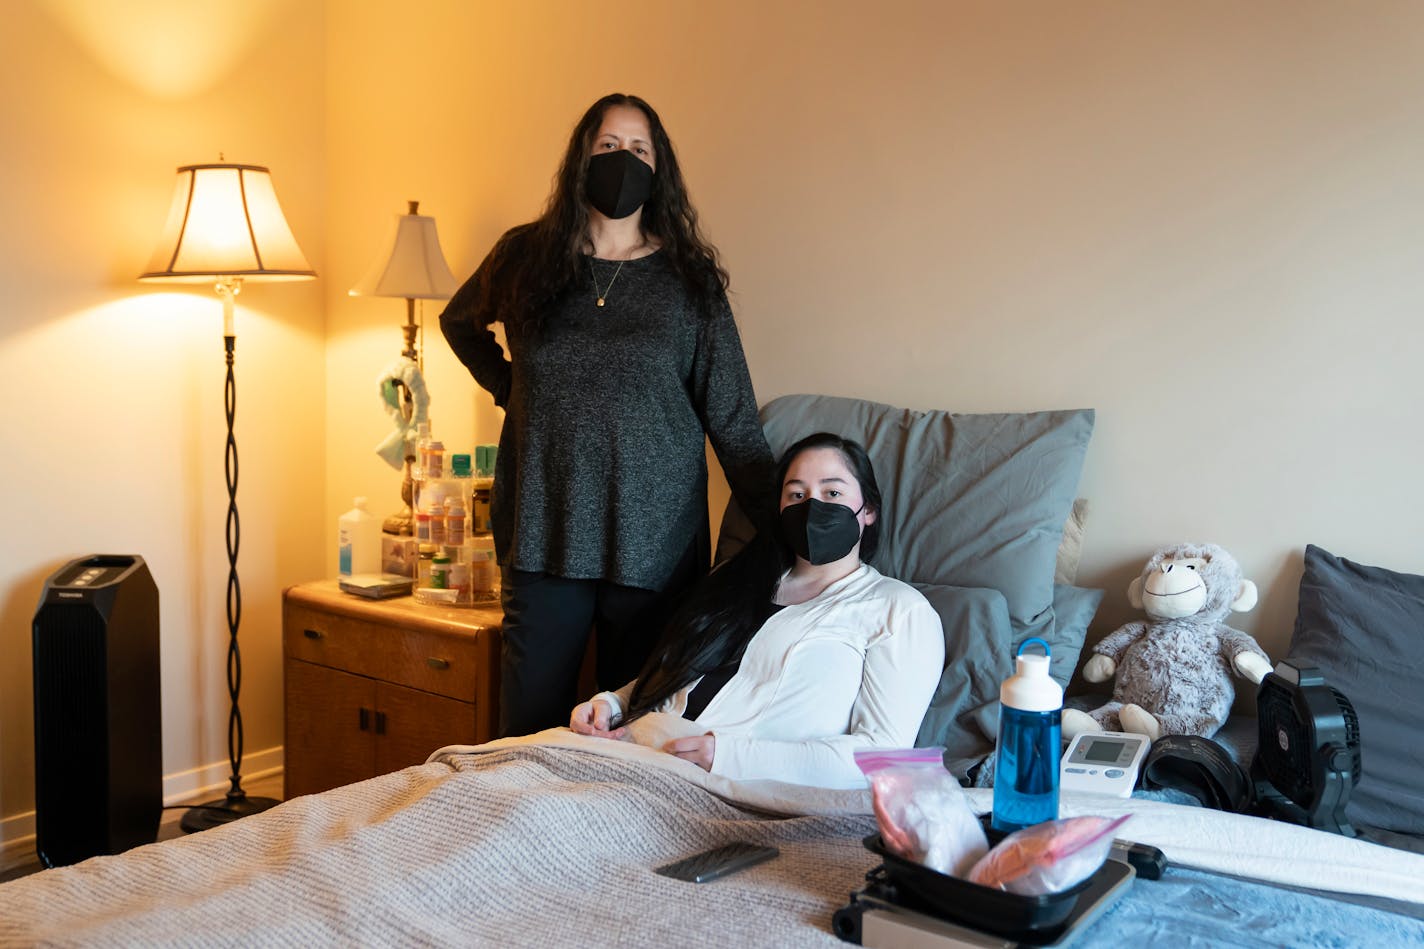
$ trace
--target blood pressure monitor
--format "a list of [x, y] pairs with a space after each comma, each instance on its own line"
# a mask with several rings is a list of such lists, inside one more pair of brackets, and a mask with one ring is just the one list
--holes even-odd
[[1139, 766], [1151, 743], [1145, 735], [1115, 732], [1082, 733], [1072, 740], [1060, 763], [1060, 790], [1091, 793], [1126, 798], [1130, 796], [1137, 780]]

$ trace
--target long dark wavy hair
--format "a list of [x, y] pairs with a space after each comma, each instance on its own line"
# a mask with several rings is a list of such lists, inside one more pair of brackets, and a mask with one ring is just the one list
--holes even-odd
[[[626, 724], [654, 709], [691, 682], [724, 665], [740, 659], [752, 638], [773, 612], [773, 597], [780, 578], [796, 559], [791, 547], [779, 534], [772, 538], [759, 533], [749, 544], [696, 584], [676, 611], [638, 677], [622, 722]], [[861, 444], [824, 431], [804, 438], [785, 451], [777, 468], [774, 485], [778, 497], [794, 459], [807, 450], [829, 448], [839, 451], [860, 486], [866, 510], [877, 514], [875, 521], [863, 528], [859, 559], [868, 563], [877, 551], [883, 514], [881, 493], [869, 458]]]
[[644, 239], [658, 241], [666, 258], [704, 315], [709, 314], [714, 296], [727, 290], [729, 283], [715, 247], [701, 235], [697, 214], [690, 201], [673, 145], [656, 111], [643, 98], [615, 92], [592, 104], [574, 128], [545, 208], [539, 219], [511, 230], [499, 240], [490, 257], [490, 271], [480, 285], [483, 298], [477, 312], [542, 332], [550, 310], [563, 294], [591, 280], [585, 258], [590, 249], [588, 236], [589, 206], [585, 197], [585, 179], [595, 137], [609, 107], [628, 106], [641, 110], [649, 122], [656, 167], [651, 193], [642, 208], [640, 226]]

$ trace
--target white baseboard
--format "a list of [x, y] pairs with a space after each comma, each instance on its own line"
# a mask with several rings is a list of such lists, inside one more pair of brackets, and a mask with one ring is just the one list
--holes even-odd
[[[163, 806], [197, 802], [225, 795], [230, 785], [231, 763], [227, 759], [163, 777]], [[33, 858], [35, 843], [35, 812], [32, 810], [0, 819], [0, 873]], [[243, 754], [242, 775], [244, 783], [281, 773], [283, 769], [283, 746]]]
[[[164, 776], [163, 806], [192, 803], [226, 794], [230, 785], [231, 763], [226, 759], [182, 772]], [[283, 746], [276, 746], [259, 752], [243, 753], [242, 778], [244, 782], [265, 778], [283, 770]]]

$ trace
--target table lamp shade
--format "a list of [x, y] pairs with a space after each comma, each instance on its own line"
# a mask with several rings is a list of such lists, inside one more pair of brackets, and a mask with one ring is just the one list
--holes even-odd
[[227, 276], [247, 280], [298, 280], [316, 277], [285, 221], [267, 167], [222, 163], [178, 167], [178, 179], [165, 230], [149, 266], [139, 279], [202, 283]]
[[353, 296], [372, 296], [414, 299], [449, 299], [458, 288], [458, 283], [447, 264], [439, 243], [435, 218], [415, 213], [416, 202], [411, 202], [411, 213], [396, 216], [396, 225], [374, 265], [348, 293]]

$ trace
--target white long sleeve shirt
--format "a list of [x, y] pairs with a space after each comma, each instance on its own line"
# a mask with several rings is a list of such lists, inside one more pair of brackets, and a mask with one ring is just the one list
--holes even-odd
[[[660, 742], [671, 734], [702, 734], [710, 731], [716, 737], [711, 773], [738, 780], [769, 779], [830, 788], [859, 788], [867, 783], [852, 759], [854, 751], [870, 747], [911, 747], [943, 669], [944, 641], [939, 616], [916, 589], [864, 565], [804, 603], [786, 606], [770, 617], [750, 641], [737, 671], [692, 723], [680, 722], [683, 727], [654, 729]], [[681, 716], [696, 680], [670, 698], [659, 711]], [[632, 690], [632, 682], [617, 692], [598, 695], [613, 706], [615, 722], [622, 714]]]

